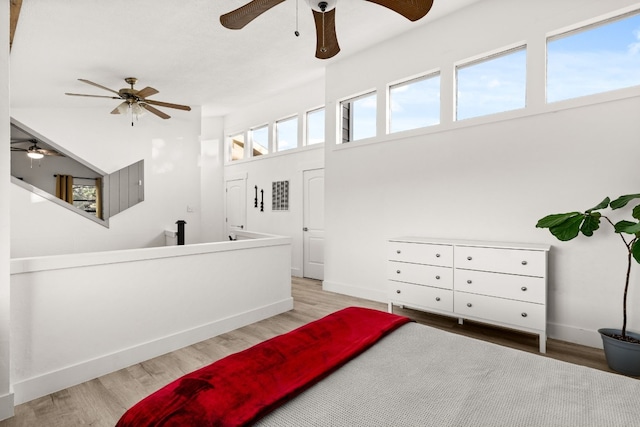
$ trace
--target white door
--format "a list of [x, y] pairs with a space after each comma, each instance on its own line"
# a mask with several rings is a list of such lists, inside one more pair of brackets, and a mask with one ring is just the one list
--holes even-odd
[[236, 179], [232, 180], [226, 181], [226, 210], [225, 214], [226, 220], [226, 229], [227, 235], [230, 235], [239, 229], [244, 229], [246, 220], [246, 186], [245, 179]]
[[303, 276], [306, 277], [320, 280], [324, 279], [324, 169], [312, 169], [303, 172], [303, 199], [304, 206], [303, 211]]

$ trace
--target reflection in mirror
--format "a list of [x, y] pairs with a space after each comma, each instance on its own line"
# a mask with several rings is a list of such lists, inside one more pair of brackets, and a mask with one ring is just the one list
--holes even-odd
[[103, 225], [108, 227], [108, 200], [104, 199], [103, 195], [108, 193], [108, 177], [105, 173], [74, 156], [43, 136], [11, 118], [11, 139], [10, 143], [11, 157], [11, 173], [13, 182], [62, 206], [72, 209], [78, 213]]

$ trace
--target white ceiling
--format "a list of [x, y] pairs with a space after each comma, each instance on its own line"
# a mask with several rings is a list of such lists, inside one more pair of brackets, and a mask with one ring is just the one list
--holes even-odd
[[[11, 54], [11, 107], [104, 107], [109, 111], [117, 105], [116, 100], [64, 96], [65, 92], [107, 95], [111, 93], [78, 81], [84, 78], [116, 90], [127, 86], [123, 79], [130, 76], [138, 78], [137, 90], [150, 85], [161, 92], [149, 99], [201, 107], [204, 115], [218, 116], [300, 84], [322, 77], [327, 64], [350, 56], [383, 40], [423, 25], [479, 0], [436, 0], [428, 16], [414, 23], [384, 7], [362, 0], [337, 0], [336, 26], [341, 52], [330, 60], [315, 59], [315, 30], [312, 14], [306, 0], [287, 0], [260, 16], [241, 30], [230, 30], [220, 26], [219, 16], [245, 4], [245, 0], [24, 0]], [[296, 5], [299, 10], [298, 25], [300, 36], [296, 38]], [[171, 115], [176, 110], [162, 109]]]

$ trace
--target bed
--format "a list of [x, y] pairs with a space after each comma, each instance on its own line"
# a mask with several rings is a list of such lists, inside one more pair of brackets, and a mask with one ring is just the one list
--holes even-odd
[[225, 358], [176, 380], [132, 406], [118, 422], [117, 427], [229, 426], [242, 425], [295, 427], [314, 426], [596, 426], [640, 426], [640, 381], [622, 376], [567, 363], [450, 333], [412, 322], [408, 318], [372, 309], [349, 307], [287, 333]]

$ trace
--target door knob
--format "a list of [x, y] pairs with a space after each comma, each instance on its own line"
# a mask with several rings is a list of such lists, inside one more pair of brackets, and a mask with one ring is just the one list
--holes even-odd
[[304, 227], [303, 230], [304, 231], [306, 232], [309, 231], [308, 227]]

